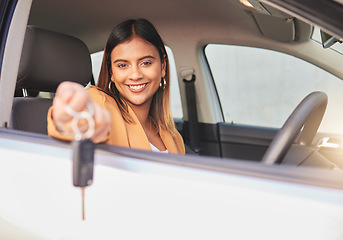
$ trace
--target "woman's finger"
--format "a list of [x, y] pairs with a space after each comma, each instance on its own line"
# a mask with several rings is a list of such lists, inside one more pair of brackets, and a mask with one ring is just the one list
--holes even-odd
[[62, 82], [58, 87], [56, 91], [56, 96], [54, 97], [59, 99], [66, 104], [67, 102], [68, 104], [74, 95], [76, 91], [84, 89], [85, 88], [81, 85], [77, 83], [65, 81], [66, 82]]
[[74, 93], [70, 100], [68, 104], [69, 104], [70, 108], [76, 112], [79, 112], [84, 110], [87, 108], [87, 104], [91, 102], [91, 99], [88, 93], [85, 89], [81, 88], [83, 89], [76, 89], [75, 88]]

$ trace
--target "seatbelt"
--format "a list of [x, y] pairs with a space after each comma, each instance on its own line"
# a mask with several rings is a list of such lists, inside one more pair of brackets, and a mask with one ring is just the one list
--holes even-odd
[[186, 96], [188, 119], [189, 126], [188, 126], [190, 142], [190, 146], [191, 150], [198, 154], [200, 153], [200, 140], [199, 129], [200, 131], [199, 124], [197, 114], [196, 102], [195, 91], [195, 83], [196, 77], [194, 73], [193, 72], [191, 79], [189, 80], [185, 78], [183, 78], [183, 82], [185, 83]]

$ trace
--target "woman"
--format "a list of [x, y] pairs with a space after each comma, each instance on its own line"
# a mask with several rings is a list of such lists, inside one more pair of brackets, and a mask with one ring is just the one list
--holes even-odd
[[[173, 153], [185, 153], [183, 141], [181, 136], [176, 129], [170, 112], [169, 99], [170, 85], [168, 57], [163, 42], [153, 25], [145, 19], [124, 21], [115, 27], [109, 37], [106, 45], [97, 87], [92, 87], [86, 90], [82, 86], [75, 83], [65, 82], [58, 87], [54, 101], [48, 115], [48, 134], [61, 139], [70, 140], [74, 139], [72, 123], [74, 113], [92, 110], [95, 126], [95, 130], [92, 139], [96, 143], [100, 142], [127, 147]], [[82, 132], [87, 132], [89, 125], [85, 122], [80, 121], [79, 127]]]

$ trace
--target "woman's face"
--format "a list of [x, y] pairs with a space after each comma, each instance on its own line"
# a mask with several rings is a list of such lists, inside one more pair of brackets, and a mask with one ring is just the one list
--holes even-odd
[[119, 44], [114, 48], [111, 54], [111, 65], [112, 71], [111, 80], [115, 85], [122, 97], [126, 99], [131, 106], [144, 106], [150, 108], [151, 103], [153, 96], [158, 89], [161, 81], [161, 77], [165, 77], [165, 62], [161, 63], [160, 57], [157, 48], [153, 45], [139, 37], [133, 37], [132, 40]]

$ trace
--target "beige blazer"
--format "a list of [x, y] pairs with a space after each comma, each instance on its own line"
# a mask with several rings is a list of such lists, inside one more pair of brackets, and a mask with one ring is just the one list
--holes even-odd
[[[107, 108], [111, 114], [112, 118], [112, 123], [111, 130], [107, 139], [105, 143], [118, 146], [127, 147], [146, 150], [152, 150], [150, 145], [147, 137], [141, 125], [132, 109], [129, 106], [129, 113], [132, 117], [135, 123], [129, 123], [125, 122], [121, 114], [117, 104], [115, 100], [107, 94], [93, 87], [87, 89], [88, 92], [93, 100], [98, 104], [103, 107]], [[159, 133], [163, 142], [167, 149], [169, 153], [178, 153], [185, 154], [185, 149], [183, 140], [181, 136], [178, 132], [173, 136], [168, 132], [162, 129]], [[55, 125], [52, 119], [52, 114], [53, 107], [50, 107], [47, 118], [48, 124], [47, 131], [48, 129], [48, 135], [64, 140], [70, 141], [74, 139], [70, 136], [62, 134], [57, 130]]]

